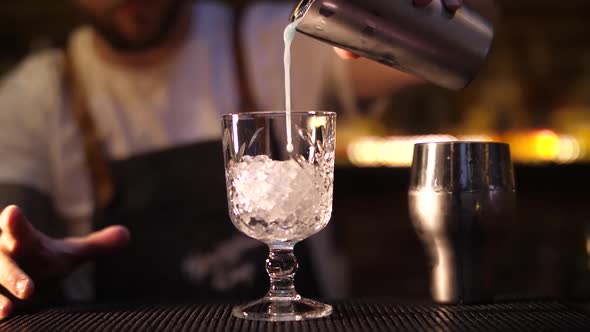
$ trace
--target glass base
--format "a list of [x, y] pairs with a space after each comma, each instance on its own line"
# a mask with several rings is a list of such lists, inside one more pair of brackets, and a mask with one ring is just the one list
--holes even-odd
[[271, 297], [267, 296], [253, 302], [240, 306], [234, 307], [232, 311], [233, 316], [243, 319], [262, 321], [298, 321], [308, 319], [315, 319], [329, 316], [333, 311], [332, 306], [308, 299], [303, 298], [298, 295], [294, 297]]

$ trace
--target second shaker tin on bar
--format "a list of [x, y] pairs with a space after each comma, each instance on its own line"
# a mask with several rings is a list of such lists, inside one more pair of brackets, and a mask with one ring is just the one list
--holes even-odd
[[509, 255], [505, 255], [511, 248], [508, 234], [514, 225], [516, 194], [516, 188], [509, 146], [501, 143], [483, 142], [445, 142], [419, 144], [415, 145], [408, 198], [410, 217], [430, 259], [431, 264], [431, 295], [434, 302], [452, 304], [486, 303], [504, 295], [503, 284], [512, 264]]

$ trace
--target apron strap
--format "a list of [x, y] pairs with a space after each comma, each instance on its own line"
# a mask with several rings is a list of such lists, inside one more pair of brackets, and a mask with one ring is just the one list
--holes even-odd
[[240, 104], [238, 108], [238, 112], [249, 112], [258, 110], [252, 89], [248, 81], [248, 77], [246, 61], [246, 49], [244, 46], [241, 31], [242, 33], [243, 19], [246, 12], [247, 4], [244, 3], [237, 6], [234, 12], [233, 32], [232, 39], [233, 37], [234, 53], [239, 93], [240, 100]]
[[88, 107], [87, 101], [87, 97], [82, 84], [76, 73], [71, 52], [72, 51], [66, 48], [64, 59], [64, 75], [66, 94], [69, 98], [72, 115], [79, 128], [81, 135], [86, 164], [90, 173], [94, 207], [99, 209], [106, 208], [110, 203], [113, 198], [115, 190], [113, 178], [109, 162], [100, 140], [95, 123]]

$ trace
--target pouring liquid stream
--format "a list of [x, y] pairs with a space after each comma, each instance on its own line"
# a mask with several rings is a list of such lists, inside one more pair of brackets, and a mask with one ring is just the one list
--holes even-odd
[[286, 149], [288, 153], [292, 153], [293, 149], [291, 127], [291, 77], [290, 73], [291, 57], [291, 45], [296, 33], [296, 28], [301, 19], [298, 19], [289, 24], [284, 31], [284, 42], [285, 46], [284, 51], [284, 61], [285, 83], [285, 95], [286, 117], [286, 124], [287, 142]]

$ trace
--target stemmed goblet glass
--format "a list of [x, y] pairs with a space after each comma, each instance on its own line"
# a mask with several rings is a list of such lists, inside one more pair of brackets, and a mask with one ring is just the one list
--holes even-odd
[[[295, 290], [294, 279], [298, 265], [293, 250], [295, 244], [322, 230], [329, 221], [332, 211], [335, 135], [335, 112], [293, 112], [291, 116], [291, 130], [287, 132], [285, 112], [257, 112], [224, 115], [223, 120], [223, 143], [229, 211], [232, 222], [241, 232], [268, 245], [269, 251], [266, 268], [270, 278], [270, 288], [266, 296], [253, 302], [233, 308], [232, 314], [237, 317], [254, 320], [273, 321], [289, 321], [324, 317], [331, 314], [332, 306], [301, 297]], [[291, 152], [287, 148], [289, 142], [293, 148]]]

